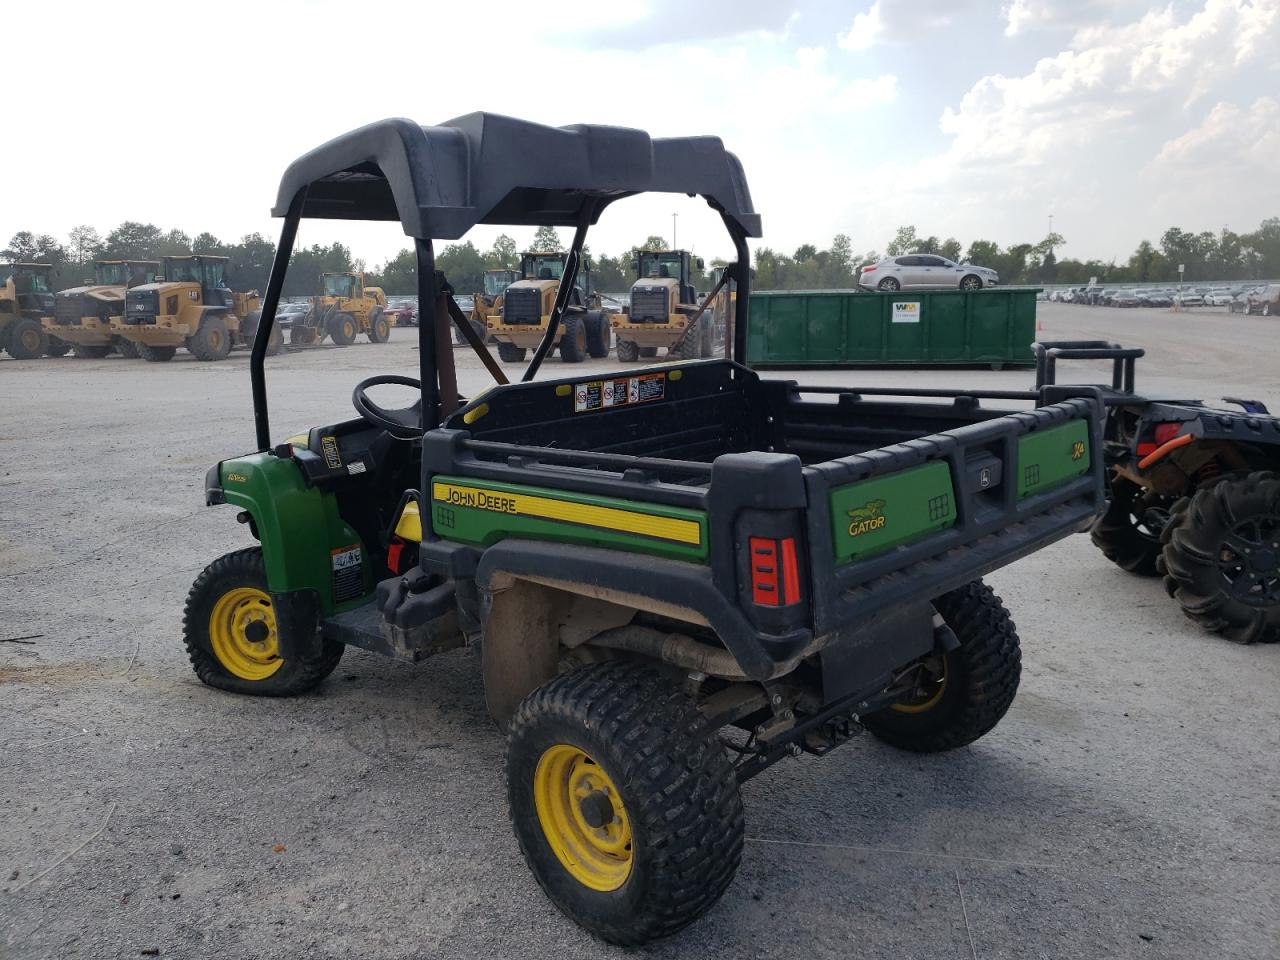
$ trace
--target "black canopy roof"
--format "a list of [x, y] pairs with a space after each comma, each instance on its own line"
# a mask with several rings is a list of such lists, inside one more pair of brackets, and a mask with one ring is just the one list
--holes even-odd
[[591, 223], [611, 201], [645, 191], [696, 194], [710, 199], [751, 237], [761, 236], [760, 216], [754, 212], [742, 165], [715, 136], [652, 139], [645, 131], [610, 126], [578, 125], [556, 128], [489, 113], [474, 113], [428, 128], [404, 119], [388, 119], [364, 126], [327, 142], [292, 162], [281, 180], [274, 216], [285, 216], [294, 198], [306, 188], [302, 217], [331, 219], [400, 220], [407, 235], [424, 239], [459, 239], [475, 224], [576, 226], [586, 202], [598, 202]]

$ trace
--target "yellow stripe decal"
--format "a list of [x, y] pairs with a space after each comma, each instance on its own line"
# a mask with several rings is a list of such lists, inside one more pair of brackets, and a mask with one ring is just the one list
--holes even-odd
[[648, 514], [613, 508], [530, 495], [475, 487], [466, 487], [433, 481], [432, 500], [452, 506], [565, 522], [640, 535], [696, 546], [701, 544], [701, 527], [697, 521]]

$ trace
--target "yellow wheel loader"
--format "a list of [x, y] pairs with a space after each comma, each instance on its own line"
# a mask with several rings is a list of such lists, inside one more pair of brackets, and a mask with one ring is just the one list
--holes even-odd
[[629, 306], [610, 317], [617, 346], [618, 360], [629, 361], [656, 356], [658, 349], [665, 349], [671, 358], [692, 359], [711, 356], [713, 348], [712, 311], [700, 308], [692, 274], [692, 270], [703, 271], [703, 261], [684, 250], [644, 251], [631, 264], [638, 277], [631, 289]]
[[[505, 291], [512, 284], [522, 279], [518, 271], [507, 269], [491, 269], [484, 272], [483, 279], [483, 291], [473, 294], [473, 305], [469, 318], [470, 322], [478, 337], [483, 341], [489, 338], [488, 325], [489, 317], [498, 317], [503, 307]], [[468, 342], [456, 326], [454, 332], [455, 341], [460, 344]]]
[[138, 357], [136, 344], [113, 333], [111, 327], [111, 318], [123, 316], [127, 289], [151, 282], [160, 268], [160, 261], [126, 260], [99, 260], [94, 263], [94, 281], [56, 293], [54, 300], [53, 315], [41, 318], [45, 332], [51, 339], [56, 337], [69, 344], [76, 357], [93, 359], [105, 357], [114, 347], [124, 357]]
[[335, 345], [346, 346], [354, 342], [359, 334], [365, 334], [372, 343], [385, 343], [390, 337], [393, 319], [387, 312], [387, 301], [382, 288], [365, 285], [363, 272], [335, 272], [321, 274], [321, 295], [312, 298], [310, 310], [292, 324], [291, 331], [291, 344], [317, 344], [327, 336]]
[[39, 263], [15, 263], [0, 269], [0, 275], [5, 278], [0, 288], [0, 348], [16, 359], [34, 359], [45, 354], [58, 355], [66, 353], [69, 348], [65, 341], [51, 339], [43, 330], [42, 317], [53, 313], [54, 301], [51, 285], [52, 265]]
[[[487, 318], [486, 323], [489, 337], [496, 341], [501, 359], [507, 362], [523, 362], [530, 348], [537, 349], [546, 332], [564, 269], [567, 255], [561, 252], [526, 252], [522, 257], [521, 278], [504, 289], [502, 308]], [[601, 296], [594, 290], [589, 263], [584, 260], [571, 293], [556, 342], [564, 362], [580, 362], [588, 356], [601, 359], [609, 354], [609, 324], [602, 312]]]
[[[169, 361], [183, 345], [198, 359], [208, 361], [224, 360], [233, 347], [251, 345], [260, 317], [258, 292], [236, 293], [228, 287], [225, 277], [227, 257], [198, 254], [167, 257], [162, 261], [163, 279], [126, 290], [124, 315], [111, 318], [111, 332], [135, 345], [142, 359], [154, 362]], [[281, 342], [278, 332], [272, 339], [268, 353], [277, 353]]]

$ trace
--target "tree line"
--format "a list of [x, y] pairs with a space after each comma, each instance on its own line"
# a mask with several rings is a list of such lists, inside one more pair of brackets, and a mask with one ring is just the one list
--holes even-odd
[[[1002, 284], [1083, 284], [1093, 277], [1106, 284], [1177, 281], [1179, 264], [1185, 266], [1184, 280], [1254, 280], [1280, 277], [1280, 217], [1271, 217], [1250, 232], [1191, 232], [1171, 226], [1156, 243], [1144, 239], [1124, 262], [1056, 257], [1065, 238], [1053, 232], [1037, 242], [1001, 246], [992, 240], [974, 240], [965, 249], [958, 239], [921, 236], [913, 225], [900, 227], [884, 249], [855, 252], [849, 235], [838, 234], [826, 249], [804, 243], [789, 255], [765, 246], [754, 253], [755, 289], [826, 289], [855, 287], [860, 267], [888, 256], [921, 253], [987, 266], [998, 271]], [[205, 231], [192, 237], [178, 229], [165, 230], [153, 224], [125, 221], [104, 236], [87, 224], [74, 228], [64, 242], [48, 234], [18, 231], [0, 254], [0, 260], [51, 263], [59, 286], [72, 286], [91, 276], [94, 259], [159, 260], [166, 256], [200, 253], [228, 256], [228, 280], [239, 290], [265, 290], [276, 244], [260, 233], [247, 234], [230, 244]], [[363, 271], [369, 284], [382, 286], [390, 295], [415, 293], [416, 255], [409, 247], [376, 268], [370, 268], [341, 243], [295, 249], [283, 292], [286, 298], [316, 294], [322, 272]], [[488, 269], [518, 269], [521, 250], [514, 238], [504, 233], [483, 251], [470, 241], [445, 245], [437, 254], [436, 263], [459, 295], [482, 290], [483, 274]], [[630, 265], [640, 250], [666, 249], [665, 239], [655, 235], [616, 256], [587, 252], [596, 290], [623, 293], [635, 279]], [[557, 228], [539, 227], [530, 249], [541, 251], [566, 249]], [[699, 290], [709, 290], [725, 261], [709, 260], [705, 273], [693, 279]]]

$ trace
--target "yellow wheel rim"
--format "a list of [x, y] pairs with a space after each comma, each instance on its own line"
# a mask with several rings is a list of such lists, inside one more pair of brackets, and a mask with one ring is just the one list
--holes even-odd
[[616, 786], [605, 770], [580, 748], [558, 743], [547, 749], [539, 760], [534, 776], [534, 800], [539, 822], [550, 846], [564, 868], [579, 884], [596, 891], [607, 892], [620, 888], [629, 877], [633, 862], [632, 834], [628, 817]]
[[354, 324], [350, 321], [345, 321], [343, 327], [344, 337], [353, 339], [356, 334]]
[[942, 655], [942, 670], [939, 676], [928, 679], [918, 687], [914, 695], [905, 700], [900, 701], [891, 705], [891, 709], [898, 712], [912, 714], [918, 714], [926, 712], [934, 708], [941, 700], [946, 690], [948, 679], [948, 656]]
[[217, 601], [210, 616], [209, 633], [212, 649], [219, 662], [233, 675], [244, 680], [259, 681], [269, 678], [282, 666], [283, 660], [279, 656], [277, 626], [270, 598], [266, 592], [252, 587], [238, 587], [227, 591]]
[[27, 352], [34, 352], [40, 347], [40, 333], [32, 329], [27, 329], [23, 331], [21, 338], [23, 346]]

